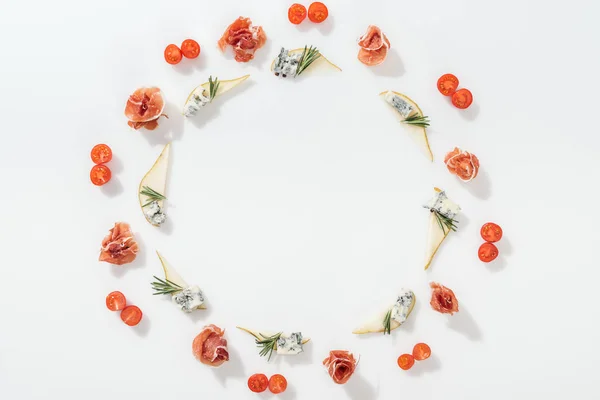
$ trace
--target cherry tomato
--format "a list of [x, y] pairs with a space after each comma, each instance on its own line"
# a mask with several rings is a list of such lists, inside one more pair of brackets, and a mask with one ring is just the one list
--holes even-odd
[[248, 380], [248, 385], [249, 389], [253, 392], [258, 393], [264, 392], [267, 388], [269, 384], [269, 382], [267, 376], [263, 374], [253, 374]]
[[467, 89], [462, 88], [464, 89], [460, 89], [452, 94], [452, 104], [456, 107], [460, 109], [465, 109], [469, 107], [472, 103], [473, 99], [472, 93]]
[[497, 242], [502, 238], [503, 233], [502, 229], [499, 225], [489, 222], [483, 225], [480, 232], [483, 239], [488, 242], [492, 243]]
[[415, 360], [420, 361], [424, 360], [430, 357], [431, 353], [431, 349], [430, 348], [427, 344], [423, 343], [419, 343], [414, 346], [412, 354]]
[[126, 305], [126, 298], [121, 292], [117, 291], [113, 291], [107, 295], [106, 300], [106, 305], [109, 310], [114, 311], [118, 311], [123, 309]]
[[177, 46], [173, 44], [169, 44], [165, 49], [164, 53], [164, 57], [167, 62], [168, 63], [174, 65], [179, 63], [182, 59], [182, 55], [181, 50]]
[[320, 23], [326, 20], [328, 16], [328, 9], [323, 3], [319, 2], [313, 2], [309, 7], [308, 12], [308, 16], [309, 20], [315, 23]]
[[410, 354], [403, 354], [398, 358], [397, 362], [399, 367], [404, 370], [409, 370], [414, 365], [415, 361], [414, 357]]
[[297, 3], [296, 3], [291, 6], [290, 7], [288, 11], [288, 17], [289, 21], [293, 24], [299, 24], [305, 19], [307, 15], [307, 11], [305, 6]]
[[90, 179], [94, 185], [101, 186], [107, 183], [111, 178], [111, 170], [105, 165], [94, 165], [90, 172]]
[[449, 96], [456, 92], [459, 82], [458, 78], [452, 74], [444, 74], [438, 79], [437, 83], [438, 91], [445, 96]]
[[112, 157], [112, 150], [108, 145], [104, 144], [99, 144], [94, 146], [91, 152], [91, 157], [92, 161], [96, 164], [103, 164], [111, 161]]
[[196, 58], [200, 55], [201, 49], [199, 45], [195, 40], [191, 39], [187, 39], [182, 42], [181, 47], [181, 51], [186, 58], [192, 59]]
[[133, 305], [129, 305], [124, 308], [121, 312], [121, 318], [124, 323], [130, 326], [134, 326], [138, 324], [141, 320], [143, 315], [141, 310], [137, 306]]
[[275, 394], [277, 394], [281, 393], [285, 391], [287, 387], [287, 382], [286, 378], [282, 375], [278, 374], [276, 374], [270, 377], [268, 385], [270, 391]]
[[494, 244], [486, 242], [479, 247], [478, 254], [480, 260], [486, 263], [490, 262], [497, 258], [499, 254], [499, 252], [497, 248]]

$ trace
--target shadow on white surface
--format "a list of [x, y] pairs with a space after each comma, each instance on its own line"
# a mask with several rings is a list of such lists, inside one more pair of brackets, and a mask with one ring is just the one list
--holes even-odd
[[110, 181], [104, 185], [100, 187], [100, 189], [104, 195], [108, 196], [109, 197], [115, 197], [122, 193], [124, 188], [120, 181], [116, 176], [112, 175], [112, 177]]
[[182, 114], [182, 106], [177, 106], [171, 102], [166, 102], [164, 113], [169, 117], [160, 117], [159, 125], [154, 131], [149, 131], [142, 128], [140, 132], [147, 141], [152, 145], [165, 145], [169, 142], [178, 140], [182, 137], [184, 129], [184, 117]]
[[404, 65], [396, 49], [392, 47], [388, 52], [387, 58], [382, 64], [372, 67], [368, 67], [375, 75], [387, 77], [400, 77], [405, 74], [405, 70]]
[[[307, 18], [300, 24], [296, 26], [299, 32], [304, 33], [315, 29], [319, 31], [322, 35], [327, 36], [330, 34], [334, 26], [334, 17], [330, 14], [324, 22], [320, 23], [314, 23]], [[312, 45], [320, 49], [320, 43], [290, 43], [288, 48], [302, 47], [305, 45]]]
[[212, 314], [213, 309], [207, 300], [206, 302], [205, 300], [206, 309], [202, 309], [196, 310], [190, 313], [186, 313], [187, 316], [192, 322], [197, 323], [204, 320], [203, 324], [207, 324], [206, 322], [210, 317]]
[[111, 161], [107, 163], [108, 166], [113, 174], [121, 172], [123, 169], [123, 164], [119, 157], [113, 154]]
[[512, 252], [512, 246], [510, 242], [507, 238], [503, 237], [500, 242], [494, 244], [498, 247], [499, 255], [497, 259], [487, 264], [486, 266], [488, 270], [495, 273], [504, 270], [507, 266], [507, 257], [505, 256], [510, 256]]
[[489, 176], [485, 170], [480, 170], [478, 176], [470, 182], [465, 182], [464, 184], [467, 190], [474, 196], [480, 199], [484, 200], [488, 199], [491, 195], [491, 182]]
[[287, 389], [284, 393], [276, 395], [275, 398], [286, 400], [293, 400], [297, 398], [295, 388], [288, 383]]
[[429, 359], [421, 361], [416, 361], [414, 365], [410, 370], [406, 371], [406, 374], [413, 376], [421, 376], [425, 374], [437, 371], [441, 369], [441, 363], [438, 357], [434, 354], [432, 354]]
[[467, 109], [457, 109], [461, 116], [463, 118], [466, 120], [471, 121], [475, 120], [479, 114], [480, 108], [478, 104], [479, 103], [474, 102]]
[[283, 355], [277, 357], [279, 362], [280, 359], [287, 364], [291, 366], [300, 365], [312, 365], [314, 356], [314, 345], [311, 341], [304, 345], [303, 346], [304, 351], [297, 355], [291, 355], [287, 356]]
[[308, 23], [312, 24], [312, 25], [316, 26], [317, 29], [322, 35], [327, 36], [332, 32], [334, 26], [335, 18], [334, 16], [330, 14], [324, 22], [317, 24], [311, 22], [307, 19]]
[[460, 311], [451, 316], [448, 316], [448, 327], [453, 330], [457, 332], [462, 334], [472, 341], [481, 341], [483, 337], [481, 330], [478, 326], [475, 320], [472, 316], [464, 306], [463, 304], [459, 304], [459, 310]]
[[132, 328], [137, 335], [141, 337], [146, 337], [148, 334], [151, 326], [150, 319], [144, 314], [139, 324], [133, 327]]
[[[188, 59], [184, 57], [180, 63], [172, 66], [173, 70], [184, 75], [190, 75], [197, 71], [205, 70], [207, 63], [207, 58], [206, 53], [202, 52], [196, 59]], [[205, 80], [201, 81], [204, 82]]]
[[364, 379], [360, 373], [356, 373], [344, 386], [344, 388], [349, 398], [353, 400], [360, 400], [373, 399], [377, 398], [377, 390], [371, 383]]
[[236, 350], [231, 347], [228, 347], [229, 361], [225, 363], [220, 367], [212, 369], [215, 376], [222, 386], [226, 386], [227, 380], [234, 379], [245, 379], [246, 377], [245, 371], [239, 354]]

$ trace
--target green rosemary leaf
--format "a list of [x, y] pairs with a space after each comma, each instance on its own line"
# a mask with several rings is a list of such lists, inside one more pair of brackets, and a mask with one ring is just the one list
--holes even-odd
[[268, 361], [270, 361], [272, 354], [276, 347], [278, 339], [282, 336], [282, 331], [272, 336], [266, 336], [259, 334], [263, 339], [262, 340], [256, 339], [255, 341], [257, 345], [260, 349], [259, 353], [261, 357], [268, 356]]
[[141, 195], [144, 195], [148, 197], [148, 202], [141, 207], [145, 207], [149, 205], [154, 201], [166, 200], [167, 198], [163, 195], [148, 186], [143, 186], [141, 191], [140, 192]]
[[311, 46], [309, 47], [305, 46], [301, 57], [299, 61], [298, 66], [296, 73], [296, 76], [300, 75], [307, 68], [322, 55], [316, 47]]
[[152, 295], [157, 295], [174, 294], [183, 290], [184, 288], [177, 284], [167, 279], [164, 280], [154, 276], [155, 281], [151, 283], [152, 289], [156, 292]]
[[386, 314], [384, 319], [383, 321], [384, 331], [384, 335], [387, 334], [391, 334], [391, 316], [392, 310], [389, 310]]
[[209, 78], [209, 98], [211, 102], [216, 96], [218, 89], [220, 85], [220, 81], [218, 81], [218, 77], [217, 77], [213, 80], [211, 75]]
[[438, 223], [444, 234], [450, 233], [448, 232], [451, 231], [457, 231], [457, 227], [455, 224], [459, 222], [454, 219], [449, 218], [441, 214], [435, 210], [431, 210], [434, 214], [436, 218]]
[[423, 116], [416, 114], [413, 115], [408, 117], [403, 120], [402, 122], [406, 124], [418, 126], [425, 128], [429, 127], [430, 125], [429, 117], [427, 116]]

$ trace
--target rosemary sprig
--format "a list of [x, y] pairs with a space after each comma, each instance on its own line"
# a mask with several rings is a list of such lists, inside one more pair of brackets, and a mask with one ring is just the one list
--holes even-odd
[[262, 340], [256, 339], [256, 345], [261, 348], [259, 353], [261, 357], [268, 356], [268, 361], [270, 361], [272, 354], [276, 347], [278, 339], [282, 336], [282, 331], [272, 336], [267, 337], [259, 333], [259, 335], [263, 338]]
[[431, 210], [434, 214], [436, 218], [438, 223], [444, 234], [447, 234], [447, 231], [456, 231], [458, 226], [454, 225], [458, 223], [459, 222], [454, 219], [449, 218], [441, 214], [435, 210]]
[[429, 116], [422, 116], [417, 114], [413, 114], [413, 115], [406, 118], [402, 121], [402, 122], [406, 124], [413, 125], [425, 128], [430, 126]]
[[212, 103], [212, 101], [216, 96], [220, 83], [217, 77], [213, 80], [211, 75], [209, 78], [209, 99]]
[[386, 314], [383, 321], [384, 331], [384, 335], [387, 334], [391, 334], [391, 316], [392, 310], [390, 309]]
[[167, 198], [163, 195], [148, 186], [143, 186], [141, 191], [140, 192], [141, 195], [144, 195], [148, 197], [149, 201], [141, 207], [145, 207], [149, 205], [154, 201], [166, 200]]
[[296, 72], [296, 76], [300, 75], [305, 69], [309, 67], [312, 63], [318, 59], [321, 55], [319, 51], [316, 47], [311, 46], [309, 47], [305, 46], [301, 57], [298, 63], [298, 67]]
[[156, 292], [152, 295], [159, 295], [174, 294], [183, 290], [183, 287], [176, 284], [167, 279], [163, 280], [153, 275], [155, 281], [151, 283], [152, 289]]

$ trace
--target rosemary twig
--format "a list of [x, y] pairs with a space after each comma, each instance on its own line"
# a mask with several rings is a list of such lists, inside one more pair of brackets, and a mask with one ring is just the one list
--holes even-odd
[[454, 225], [458, 223], [459, 222], [454, 219], [449, 218], [441, 214], [435, 210], [431, 210], [434, 214], [436, 218], [438, 223], [444, 234], [447, 234], [447, 231], [456, 231], [458, 226]]
[[259, 335], [263, 338], [262, 340], [256, 339], [257, 346], [261, 348], [260, 353], [259, 351], [260, 356], [268, 356], [268, 361], [270, 361], [272, 354], [276, 347], [278, 339], [282, 336], [282, 332], [281, 332], [269, 337], [263, 335], [259, 333]]
[[167, 279], [163, 280], [155, 276], [153, 276], [155, 280], [151, 285], [154, 291], [153, 295], [160, 295], [173, 294], [182, 291], [184, 288], [178, 285]]
[[143, 186], [141, 191], [140, 192], [141, 195], [144, 195], [148, 197], [148, 202], [141, 207], [145, 207], [149, 205], [154, 201], [166, 200], [167, 198], [163, 195], [148, 186]]
[[416, 114], [413, 115], [408, 117], [403, 120], [402, 122], [406, 124], [418, 126], [425, 128], [430, 126], [429, 116], [423, 116]]
[[391, 316], [392, 310], [389, 310], [386, 314], [383, 321], [384, 331], [384, 335], [387, 334], [391, 334]]
[[212, 102], [216, 95], [220, 84], [217, 77], [213, 80], [211, 75], [209, 78], [209, 100]]
[[316, 47], [311, 46], [309, 47], [305, 46], [301, 57], [298, 63], [298, 67], [296, 72], [296, 76], [300, 75], [305, 69], [309, 67], [312, 63], [318, 59], [321, 55], [319, 51]]

